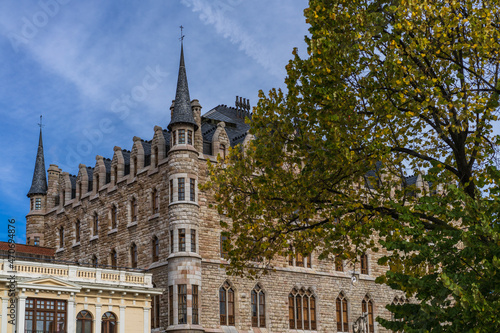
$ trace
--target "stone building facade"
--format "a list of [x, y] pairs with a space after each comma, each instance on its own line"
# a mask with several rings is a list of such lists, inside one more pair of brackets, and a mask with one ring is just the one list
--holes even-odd
[[396, 292], [373, 281], [385, 269], [376, 263], [380, 254], [369, 253], [362, 259], [363, 267], [354, 270], [344, 263], [318, 259], [313, 253], [310, 257], [280, 258], [276, 259], [276, 271], [257, 281], [227, 276], [224, 267], [227, 263], [221, 244], [220, 216], [212, 206], [214, 199], [197, 186], [208, 181], [207, 160], [216, 161], [218, 155], [224, 156], [228, 149], [249, 140], [248, 128], [244, 118], [251, 118], [249, 100], [236, 97], [236, 106], [219, 105], [202, 115], [199, 100], [190, 99], [182, 46], [176, 95], [171, 107], [171, 120], [166, 129], [155, 125], [152, 139], [148, 141], [134, 136], [131, 150], [115, 147], [112, 159], [97, 156], [95, 166], [80, 165], [78, 175], [70, 175], [51, 163], [46, 180], [41, 133], [32, 186], [28, 194], [32, 204], [27, 219], [27, 243], [56, 248], [56, 258], [91, 263], [97, 266], [118, 269], [128, 267], [146, 269], [152, 274], [154, 285], [164, 290], [156, 306], [159, 318], [152, 318], [152, 331], [187, 332], [353, 332], [353, 322], [365, 312], [369, 312], [368, 332], [384, 332], [373, 318], [391, 316], [385, 307], [397, 297]]

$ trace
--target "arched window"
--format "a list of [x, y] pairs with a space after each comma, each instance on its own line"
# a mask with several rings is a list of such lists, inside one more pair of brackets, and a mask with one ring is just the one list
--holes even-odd
[[349, 332], [349, 325], [347, 307], [347, 301], [345, 298], [343, 293], [340, 293], [336, 300], [336, 312], [337, 328], [337, 332]]
[[98, 259], [96, 255], [93, 255], [92, 258], [92, 265], [93, 267], [97, 267], [98, 265]]
[[131, 221], [133, 222], [137, 221], [137, 201], [135, 197], [133, 197], [130, 204], [131, 214]]
[[[408, 300], [403, 296], [400, 297], [396, 296], [393, 301], [392, 304], [393, 305], [401, 306], [408, 303]], [[391, 320], [394, 321], [403, 321], [403, 318], [395, 318], [395, 313], [393, 312], [391, 312]]]
[[62, 192], [62, 207], [66, 206], [65, 205], [65, 202], [66, 192], [64, 189]]
[[152, 260], [153, 262], [157, 262], [159, 259], [159, 240], [155, 235], [152, 240]]
[[64, 246], [64, 228], [62, 225], [59, 229], [59, 248], [63, 248]]
[[107, 312], [102, 316], [101, 329], [101, 333], [117, 333], [117, 331], [116, 326], [117, 326], [115, 314], [111, 312]]
[[130, 249], [131, 263], [131, 267], [133, 268], [137, 268], [138, 258], [137, 245], [134, 243], [133, 242]]
[[225, 146], [224, 144], [220, 144], [219, 151], [220, 155], [224, 160], [226, 156]]
[[116, 268], [117, 266], [117, 253], [115, 249], [113, 249], [110, 254], [110, 263], [112, 267], [112, 268]]
[[76, 333], [91, 333], [93, 332], [92, 328], [92, 324], [93, 318], [91, 313], [85, 310], [78, 312], [77, 318]]
[[95, 178], [95, 183], [96, 185], [95, 188], [97, 194], [99, 190], [100, 181], [99, 180], [99, 175], [100, 174], [96, 173]]
[[289, 324], [291, 329], [316, 330], [316, 314], [315, 297], [311, 291], [302, 289], [298, 290], [294, 288], [289, 295]]
[[133, 160], [133, 169], [134, 167], [133, 176], [135, 177], [137, 176], [138, 168], [137, 157], [134, 157]]
[[159, 163], [159, 150], [157, 146], [155, 146], [153, 151], [154, 151], [155, 158], [154, 167], [158, 167]]
[[152, 196], [152, 213], [155, 214], [159, 212], [159, 193], [157, 189], [153, 189]]
[[368, 317], [368, 333], [374, 333], [374, 320], [373, 307], [373, 303], [371, 299], [367, 294], [362, 301], [362, 311], [363, 313], [367, 313]]
[[93, 224], [93, 236], [98, 236], [99, 223], [99, 219], [98, 214], [97, 212], [94, 213]]
[[266, 327], [265, 312], [265, 296], [263, 290], [257, 284], [251, 292], [251, 300], [252, 322], [252, 327]]
[[112, 205], [111, 210], [111, 229], [113, 229], [117, 228], [117, 209], [116, 205]]
[[114, 185], [117, 185], [118, 179], [118, 167], [116, 166], [115, 165], [113, 169], [114, 179]]
[[366, 253], [362, 255], [361, 254], [360, 260], [361, 270], [361, 274], [369, 274], [368, 265], [368, 257]]
[[220, 325], [226, 325], [235, 326], [235, 316], [234, 291], [229, 283], [227, 281], [219, 288], [220, 320]]

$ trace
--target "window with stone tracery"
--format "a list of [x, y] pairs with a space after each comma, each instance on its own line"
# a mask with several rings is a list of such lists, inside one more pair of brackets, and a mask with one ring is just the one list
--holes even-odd
[[219, 289], [219, 298], [220, 320], [220, 325], [235, 326], [235, 299], [234, 290], [227, 280]]
[[288, 296], [289, 302], [289, 329], [316, 330], [316, 301], [315, 297], [313, 293], [310, 289], [306, 290], [302, 288], [298, 291], [295, 287]]
[[343, 293], [340, 293], [336, 300], [336, 314], [337, 328], [337, 332], [349, 332], [349, 325], [348, 312], [347, 301]]
[[254, 288], [251, 293], [251, 307], [252, 323], [252, 327], [266, 327], [265, 310], [265, 296], [264, 292], [258, 284]]
[[373, 306], [373, 302], [370, 297], [367, 294], [362, 301], [362, 311], [363, 313], [367, 313], [368, 327], [368, 332], [366, 333], [374, 333], [374, 319]]

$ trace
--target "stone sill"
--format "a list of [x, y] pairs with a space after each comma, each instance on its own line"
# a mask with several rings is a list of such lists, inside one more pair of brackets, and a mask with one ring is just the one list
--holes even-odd
[[111, 235], [111, 234], [119, 232], [118, 231], [118, 229], [116, 228], [109, 230], [107, 234], [107, 235]]
[[179, 204], [186, 204], [193, 205], [197, 207], [199, 207], [199, 204], [196, 202], [192, 201], [188, 201], [184, 200], [185, 201], [175, 201], [169, 204], [168, 207], [169, 207]]
[[97, 235], [93, 236], [90, 238], [90, 241], [98, 240], [99, 236]]
[[201, 260], [202, 258], [198, 253], [190, 252], [177, 252], [170, 254], [167, 258], [167, 260], [175, 258], [182, 257], [196, 258]]
[[135, 222], [132, 222], [128, 224], [127, 223], [127, 228], [128, 228], [132, 227], [137, 226], [138, 222], [137, 221], [133, 221]]
[[159, 213], [155, 213], [155, 214], [150, 216], [148, 219], [149, 221], [152, 220], [159, 218], [160, 214]]
[[55, 253], [59, 253], [64, 251], [65, 250], [64, 247], [62, 248], [58, 248], [55, 252]]
[[72, 248], [74, 248], [80, 246], [80, 242], [76, 242], [78, 243], [74, 243], [72, 246]]

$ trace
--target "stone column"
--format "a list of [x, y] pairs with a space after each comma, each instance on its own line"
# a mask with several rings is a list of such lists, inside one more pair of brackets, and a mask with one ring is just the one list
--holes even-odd
[[19, 295], [18, 298], [17, 320], [17, 324], [16, 331], [19, 332], [24, 332], [25, 330], [25, 308], [26, 296], [22, 295], [24, 296]]
[[76, 317], [75, 310], [74, 293], [71, 293], [70, 297], [67, 304], [67, 331], [70, 332], [75, 332], [76, 330]]
[[8, 316], [7, 308], [9, 299], [5, 297], [3, 298], [2, 299], [2, 317], [1, 321], [0, 332], [7, 332]]
[[149, 314], [150, 308], [146, 307], [142, 310], [144, 310], [144, 333], [148, 333], [150, 332], [149, 317], [150, 319]]
[[101, 324], [102, 318], [101, 309], [101, 305], [96, 305], [95, 323], [94, 332], [97, 333], [101, 333]]
[[119, 329], [119, 333], [125, 333], [125, 314], [126, 306], [119, 306], [120, 310], [120, 320]]

